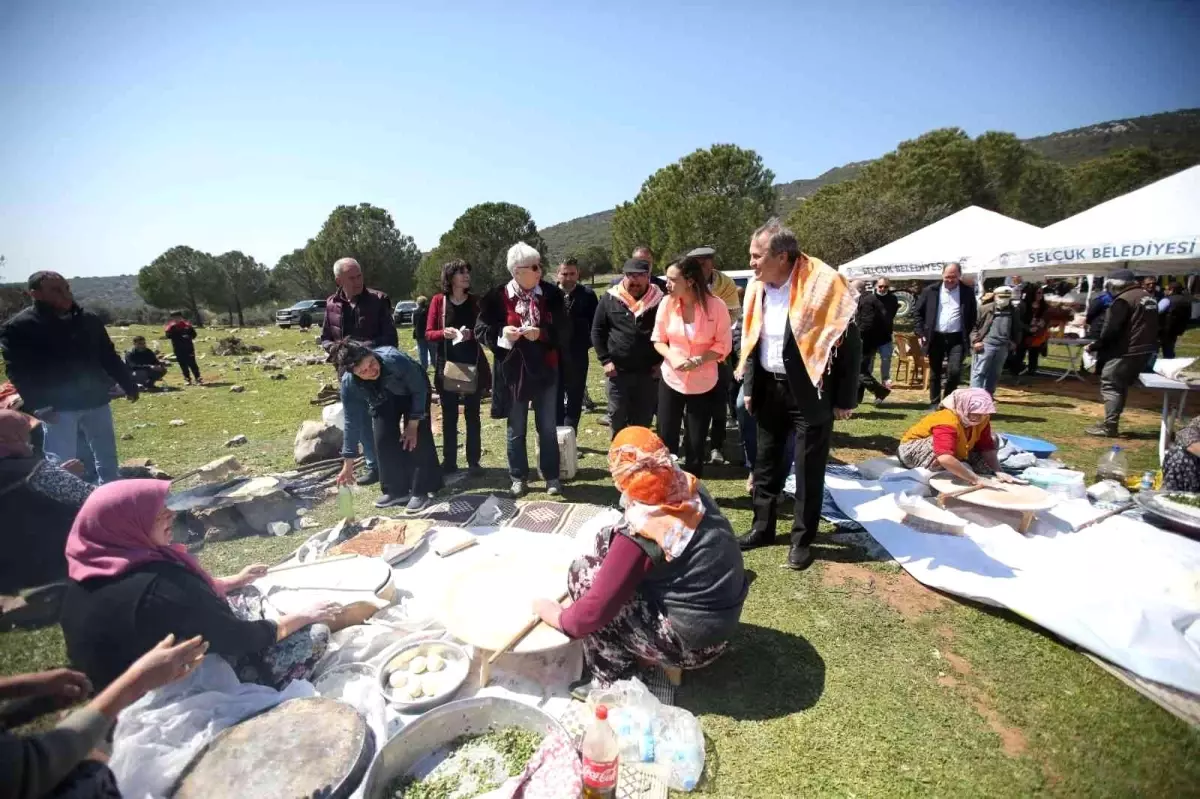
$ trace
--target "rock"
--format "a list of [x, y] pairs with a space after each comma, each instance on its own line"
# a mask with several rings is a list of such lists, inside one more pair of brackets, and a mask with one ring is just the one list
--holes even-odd
[[268, 523], [268, 532], [277, 537], [289, 534], [292, 530], [291, 525], [286, 522], [278, 521], [276, 522]]
[[269, 361], [261, 361], [257, 363], [263, 372], [278, 372], [283, 368], [280, 365]]
[[304, 421], [298, 431], [294, 446], [294, 454], [295, 462], [300, 465], [336, 458], [340, 453], [343, 441], [342, 431], [333, 425], [317, 421]]
[[192, 515], [200, 522], [204, 529], [204, 538], [206, 542], [216, 542], [230, 540], [248, 535], [252, 532], [244, 529], [241, 515], [234, 506], [224, 506], [208, 509], [193, 511]]
[[233, 385], [230, 389], [230, 393], [241, 393], [245, 391], [244, 386], [240, 385]]
[[156, 426], [155, 423], [138, 423], [133, 425], [133, 428], [136, 430], [143, 429], [151, 427]]
[[238, 435], [225, 442], [225, 447], [228, 448], [239, 447], [248, 443], [248, 438], [244, 435]]
[[133, 440], [134, 437], [132, 433], [126, 432], [120, 436], [121, 440], [130, 441], [128, 440]]
[[240, 372], [240, 366], [235, 365], [231, 367], [231, 370], [236, 372]]
[[275, 373], [271, 374], [269, 379], [274, 380], [288, 380], [287, 376], [281, 372], [279, 373]]
[[182, 419], [174, 419], [169, 422], [170, 426], [178, 427], [183, 426], [187, 423]]

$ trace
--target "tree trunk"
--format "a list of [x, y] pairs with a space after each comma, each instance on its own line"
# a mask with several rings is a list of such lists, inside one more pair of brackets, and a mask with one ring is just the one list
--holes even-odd
[[235, 295], [234, 299], [237, 313], [239, 327], [245, 327], [242, 304], [239, 297]]

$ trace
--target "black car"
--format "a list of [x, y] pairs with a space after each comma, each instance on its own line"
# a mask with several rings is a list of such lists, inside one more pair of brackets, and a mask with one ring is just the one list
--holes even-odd
[[398, 302], [393, 312], [393, 321], [397, 326], [412, 325], [414, 321], [414, 316], [419, 306], [417, 302], [409, 300]]

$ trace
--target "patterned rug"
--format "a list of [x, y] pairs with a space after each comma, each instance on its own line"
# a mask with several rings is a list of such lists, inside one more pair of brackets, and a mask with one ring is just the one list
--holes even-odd
[[415, 518], [431, 520], [435, 526], [453, 526], [460, 527], [500, 525], [516, 514], [516, 504], [512, 499], [486, 494], [462, 494], [439, 499], [418, 514], [413, 514]]
[[506, 525], [538, 533], [574, 536], [586, 523], [601, 514], [607, 512], [610, 508], [589, 504], [575, 504], [560, 502], [539, 500], [519, 503], [517, 515]]

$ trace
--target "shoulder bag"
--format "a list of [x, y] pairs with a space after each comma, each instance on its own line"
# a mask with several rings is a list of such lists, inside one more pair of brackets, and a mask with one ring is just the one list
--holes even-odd
[[469, 364], [457, 362], [450, 359], [450, 348], [445, 332], [447, 328], [448, 309], [451, 299], [449, 294], [444, 294], [443, 317], [443, 345], [444, 355], [441, 375], [443, 391], [467, 395], [471, 395], [477, 392], [479, 381], [479, 369], [477, 364]]

